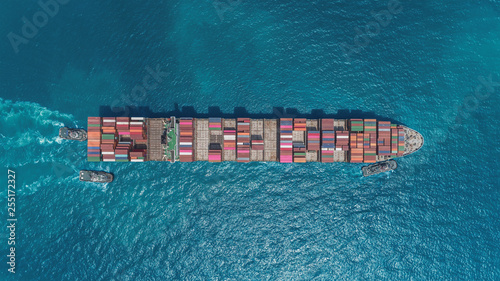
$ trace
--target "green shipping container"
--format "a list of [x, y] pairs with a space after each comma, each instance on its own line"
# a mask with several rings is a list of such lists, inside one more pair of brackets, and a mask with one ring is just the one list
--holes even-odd
[[101, 125], [99, 124], [88, 124], [88, 127], [101, 127]]
[[87, 157], [88, 162], [100, 162], [100, 157]]

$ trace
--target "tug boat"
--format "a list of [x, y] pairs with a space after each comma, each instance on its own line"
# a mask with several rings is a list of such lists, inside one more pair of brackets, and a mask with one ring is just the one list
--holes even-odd
[[87, 140], [87, 132], [83, 129], [74, 129], [66, 127], [62, 127], [59, 131], [59, 137], [64, 138], [62, 139], [73, 140], [83, 141]]
[[113, 174], [101, 171], [97, 171], [81, 170], [79, 174], [79, 177], [80, 181], [92, 182], [101, 183], [108, 183], [113, 181]]
[[362, 168], [363, 176], [367, 177], [373, 175], [389, 171], [394, 170], [397, 168], [397, 162], [394, 160], [390, 160], [383, 162], [379, 162]]

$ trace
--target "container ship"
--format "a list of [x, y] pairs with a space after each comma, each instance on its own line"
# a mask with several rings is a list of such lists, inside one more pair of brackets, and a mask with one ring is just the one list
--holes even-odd
[[379, 121], [375, 119], [317, 119], [295, 118], [267, 119], [235, 118], [178, 118], [174, 116], [167, 118], [121, 117], [88, 117], [88, 145], [87, 160], [93, 162], [136, 162], [153, 161], [186, 162], [201, 161], [216, 162], [229, 161], [244, 162], [259, 161], [289, 163], [326, 162], [374, 163], [408, 155], [417, 151], [423, 146], [424, 140], [420, 133], [403, 125], [392, 124], [388, 121]]

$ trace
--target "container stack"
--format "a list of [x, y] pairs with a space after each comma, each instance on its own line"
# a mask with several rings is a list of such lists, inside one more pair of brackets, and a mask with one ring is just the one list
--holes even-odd
[[115, 155], [115, 162], [129, 162], [130, 159], [129, 154], [130, 149], [131, 151], [132, 145], [132, 141], [119, 141], [117, 145], [116, 144], [115, 152], [114, 157]]
[[357, 133], [350, 133], [350, 146], [351, 150], [357, 148]]
[[306, 131], [306, 119], [304, 118], [296, 118], [292, 120], [294, 121], [293, 122], [294, 126], [293, 130], [298, 131]]
[[375, 163], [376, 161], [377, 150], [376, 137], [376, 133], [374, 134], [370, 133], [366, 133], [366, 129], [365, 129], [363, 146], [364, 152], [364, 162], [367, 163]]
[[90, 162], [97, 162], [101, 161], [101, 117], [88, 117], [88, 131], [87, 154], [87, 160]]
[[[322, 131], [321, 155], [321, 162], [329, 163], [334, 162], [335, 141], [335, 131], [331, 130], [333, 131]], [[324, 123], [325, 122], [322, 122], [322, 127]], [[333, 123], [332, 121], [332, 125], [333, 127]], [[324, 118], [322, 121], [325, 120]]]
[[116, 128], [118, 132], [119, 137], [122, 138], [130, 138], [130, 118], [128, 117], [116, 117]]
[[193, 118], [183, 117], [185, 118], [180, 118], [179, 123], [180, 138], [179, 141], [179, 156], [180, 162], [193, 162], [193, 130], [194, 126], [193, 122]]
[[364, 163], [375, 163], [377, 154], [377, 124], [376, 119], [364, 119], [364, 143], [363, 147], [364, 151]]
[[307, 134], [307, 149], [316, 151], [320, 150], [320, 131], [308, 131]]
[[221, 150], [209, 150], [209, 162], [220, 162], [222, 161], [222, 157]]
[[349, 150], [349, 132], [347, 131], [336, 131], [336, 150], [340, 150], [347, 151]]
[[238, 118], [237, 121], [237, 162], [250, 162], [250, 118]]
[[293, 162], [298, 163], [306, 163], [306, 148], [304, 144], [302, 143], [294, 143], [293, 146]]
[[146, 130], [145, 119], [142, 117], [131, 117], [130, 120], [130, 138], [136, 142], [137, 143], [138, 142], [145, 141], [146, 139]]
[[[112, 117], [103, 117], [102, 139], [103, 161], [110, 162], [116, 162], [117, 158], [116, 153], [117, 142], [118, 143], [119, 134], [124, 126], [123, 126], [122, 122], [126, 122], [128, 128], [128, 118], [123, 119], [120, 117], [116, 118]], [[120, 120], [120, 131], [117, 131], [118, 126], [117, 121]], [[125, 157], [120, 155], [119, 160], [123, 160], [121, 159]]]
[[375, 134], [375, 136], [377, 132], [376, 129], [377, 128], [376, 125], [377, 120], [375, 119], [364, 119], [364, 132], [370, 134]]
[[115, 149], [116, 143], [112, 143], [104, 144], [104, 142], [101, 146], [102, 152], [103, 161], [106, 162], [115, 162]]
[[289, 118], [281, 118], [280, 121], [280, 163], [292, 163], [293, 161], [293, 119]]
[[224, 141], [224, 150], [235, 150], [236, 148], [236, 130], [224, 130], [223, 134], [225, 135], [223, 137]]
[[363, 132], [364, 129], [363, 124], [363, 120], [361, 119], [352, 119], [350, 120], [351, 126], [351, 131], [356, 132]]
[[253, 140], [251, 141], [252, 145], [252, 150], [264, 150], [264, 140]]
[[405, 135], [404, 130], [401, 126], [399, 127], [398, 128], [398, 152], [397, 156], [403, 156], [403, 155], [405, 151]]
[[363, 133], [350, 133], [351, 137], [350, 144], [350, 162], [353, 163], [362, 163], [363, 161]]
[[398, 132], [397, 125], [393, 124], [391, 124], [391, 157], [396, 157], [398, 153]]
[[222, 130], [222, 126], [221, 128], [222, 123], [222, 119], [220, 118], [209, 118], [209, 130]]
[[378, 155], [389, 156], [391, 155], [391, 129], [390, 127], [391, 125], [389, 121], [379, 121], [378, 124], [378, 139], [377, 141]]
[[144, 162], [145, 160], [146, 154], [146, 150], [142, 149], [135, 149], [130, 152], [130, 161], [133, 162]]
[[[103, 138], [102, 141], [103, 143], [101, 144], [102, 156], [103, 161], [108, 162], [115, 162], [115, 149], [117, 141], [116, 121], [116, 117], [102, 117], [102, 135], [106, 134], [106, 138]], [[112, 134], [115, 137], [111, 137]]]
[[331, 131], [335, 130], [334, 127], [334, 119], [321, 119], [321, 130], [324, 131]]

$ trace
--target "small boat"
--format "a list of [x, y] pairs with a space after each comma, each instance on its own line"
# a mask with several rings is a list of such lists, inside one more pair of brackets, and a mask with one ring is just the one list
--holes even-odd
[[62, 127], [59, 131], [59, 137], [64, 138], [62, 139], [73, 140], [83, 141], [87, 140], [87, 132], [83, 129], [74, 129], [66, 127]]
[[80, 181], [92, 182], [103, 183], [107, 183], [112, 182], [114, 178], [113, 174], [101, 171], [97, 171], [81, 170], [79, 174], [79, 177]]
[[390, 160], [382, 162], [376, 163], [375, 163], [371, 165], [363, 167], [362, 168], [363, 176], [365, 176], [365, 177], [381, 173], [389, 171], [394, 170], [397, 168], [397, 162], [394, 160]]

